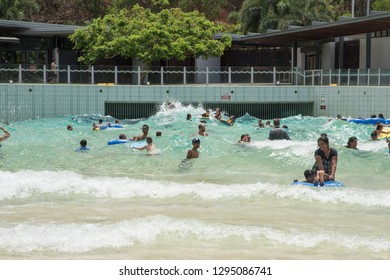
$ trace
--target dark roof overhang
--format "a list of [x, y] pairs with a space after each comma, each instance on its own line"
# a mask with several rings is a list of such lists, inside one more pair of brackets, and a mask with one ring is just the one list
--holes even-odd
[[[291, 26], [288, 30], [282, 31], [273, 31], [261, 34], [238, 35], [232, 36], [233, 44], [238, 45], [254, 46], [273, 47], [291, 47], [295, 44], [299, 47], [310, 45], [313, 45], [315, 41], [319, 41], [323, 42], [330, 41], [334, 41], [334, 38], [361, 34], [386, 30], [390, 30], [390, 13], [381, 12], [381, 13], [359, 18], [344, 18], [338, 22], [324, 23], [313, 23], [313, 26], [301, 27]], [[217, 34], [217, 38], [222, 36], [222, 34]]]
[[66, 37], [73, 33], [76, 29], [81, 26], [71, 25], [56, 24], [42, 23], [32, 22], [9, 20], [0, 20], [0, 30], [4, 30], [8, 33], [12, 34], [14, 36], [30, 36], [45, 37], [62, 36]]

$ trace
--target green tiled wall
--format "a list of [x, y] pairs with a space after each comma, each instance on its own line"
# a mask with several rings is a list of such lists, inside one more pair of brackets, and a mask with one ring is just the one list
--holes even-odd
[[[0, 120], [14, 121], [38, 118], [47, 118], [65, 115], [88, 114], [104, 114], [104, 102], [132, 102], [136, 103], [149, 102], [161, 102], [173, 100], [188, 103], [212, 103], [221, 102], [221, 96], [226, 93], [232, 95], [231, 100], [222, 102], [244, 103], [314, 102], [314, 115], [334, 117], [338, 114], [354, 117], [368, 117], [373, 114], [383, 113], [386, 117], [390, 117], [390, 87], [318, 86], [256, 86], [252, 85], [244, 86], [215, 86], [211, 85], [199, 86], [113, 86], [81, 85], [21, 84], [0, 84]], [[325, 98], [326, 110], [320, 110], [320, 98]]]

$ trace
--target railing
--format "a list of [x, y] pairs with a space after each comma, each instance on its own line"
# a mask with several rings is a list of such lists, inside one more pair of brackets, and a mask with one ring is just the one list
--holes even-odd
[[19, 65], [0, 65], [0, 83], [56, 83], [79, 84], [134, 85], [157, 85], [230, 84], [258, 84], [285, 85], [313, 85], [373, 86], [390, 86], [390, 69], [353, 69], [305, 70], [275, 67], [152, 67], [149, 71], [141, 67], [115, 66], [98, 66], [94, 65], [86, 66], [70, 65], [59, 68], [53, 71], [45, 65], [41, 66], [33, 65], [26, 67]]

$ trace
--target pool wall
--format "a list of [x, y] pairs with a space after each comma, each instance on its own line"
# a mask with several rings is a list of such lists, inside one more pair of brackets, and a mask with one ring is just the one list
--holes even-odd
[[287, 104], [311, 103], [313, 116], [324, 116], [335, 117], [339, 114], [356, 118], [360, 117], [365, 118], [373, 114], [383, 113], [386, 117], [390, 117], [390, 87], [320, 86], [276, 86], [234, 85], [174, 86], [140, 86], [80, 85], [58, 84], [54, 85], [42, 84], [0, 84], [0, 120], [17, 121], [40, 118], [48, 118], [67, 115], [92, 114], [105, 114], [105, 103], [161, 103], [167, 101], [179, 101], [183, 103], [248, 104]]

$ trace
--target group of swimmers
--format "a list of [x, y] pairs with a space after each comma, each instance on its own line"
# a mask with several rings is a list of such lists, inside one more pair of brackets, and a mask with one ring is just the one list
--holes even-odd
[[[149, 156], [156, 153], [156, 148], [154, 144], [153, 143], [153, 138], [149, 136], [148, 137], [149, 130], [149, 126], [145, 124], [144, 124], [141, 129], [142, 130], [142, 134], [134, 136], [131, 138], [127, 138], [126, 134], [122, 133], [118, 135], [120, 140], [141, 141], [145, 140], [145, 145], [141, 147], [134, 147], [131, 149], [142, 150], [146, 150]], [[103, 126], [103, 121], [104, 120], [100, 119], [98, 124], [93, 124], [93, 129], [94, 131], [99, 130], [95, 128], [99, 128]], [[156, 132], [156, 136], [161, 136], [161, 132], [157, 131], [159, 132]], [[120, 122], [121, 121], [117, 120], [116, 119], [115, 124], [119, 124]], [[82, 146], [77, 150], [78, 152], [80, 148], [84, 148]], [[85, 141], [85, 145], [86, 144], [86, 140], [81, 140]]]
[[[379, 140], [379, 136], [385, 135], [386, 137], [386, 141], [388, 145], [389, 152], [390, 154], [390, 138], [389, 140], [390, 134], [390, 130], [385, 131], [384, 128], [386, 126], [390, 126], [384, 124], [380, 121], [378, 121], [376, 125], [375, 131], [374, 129], [370, 134], [371, 138], [370, 140], [374, 141]], [[385, 119], [383, 114], [379, 114], [378, 117], [379, 118], [381, 119]], [[376, 117], [376, 115], [372, 115], [371, 117]]]
[[[315, 162], [311, 170], [306, 170], [304, 173], [305, 179], [309, 182], [322, 185], [327, 181], [335, 180], [335, 175], [337, 167], [337, 150], [329, 147], [329, 140], [326, 134], [322, 134], [321, 137], [317, 139], [318, 149], [314, 152]], [[142, 134], [128, 138], [123, 133], [119, 135], [119, 139], [127, 139], [133, 141], [138, 141], [145, 140], [145, 146], [133, 148], [139, 150], [146, 150], [149, 154], [153, 154], [156, 150], [152, 137], [148, 136], [149, 130], [149, 126], [145, 124], [142, 127]], [[280, 119], [277, 118], [273, 120], [273, 128], [270, 130], [268, 140], [291, 140], [287, 132], [287, 127], [280, 127]], [[186, 159], [199, 158], [200, 139], [196, 137], [192, 141], [192, 148], [187, 151]], [[384, 125], [379, 122], [371, 135], [372, 140], [378, 140], [378, 135], [383, 133], [389, 135], [390, 131], [383, 131]], [[358, 140], [354, 135], [348, 139], [346, 148], [357, 149]], [[192, 135], [208, 136], [204, 122], [198, 125], [199, 131]], [[80, 141], [80, 146], [76, 151], [80, 152], [90, 150], [87, 146], [87, 141], [84, 139]], [[249, 143], [251, 140], [250, 134], [242, 134], [238, 143]], [[10, 134], [4, 127], [0, 126], [0, 130], [4, 131], [4, 135], [0, 136], [0, 142], [4, 141], [10, 137]], [[104, 125], [103, 120], [99, 120], [99, 124], [93, 124], [93, 131]], [[390, 140], [387, 139], [388, 148], [390, 154]], [[73, 130], [72, 126], [68, 125], [66, 130]], [[187, 115], [187, 120], [191, 120], [191, 114]], [[157, 132], [155, 136], [161, 136], [161, 132]], [[258, 120], [259, 127], [261, 127], [262, 121]], [[119, 120], [114, 123], [118, 124]], [[376, 134], [376, 138], [372, 136]]]
[[[226, 113], [227, 112], [220, 112], [222, 111], [218, 108], [216, 108], [213, 116], [211, 116], [211, 110], [209, 109], [207, 109], [205, 113], [201, 114], [201, 117], [204, 118], [208, 118], [212, 117], [217, 120], [223, 121], [232, 126], [235, 122], [235, 116], [233, 115], [229, 115], [229, 118]], [[187, 120], [192, 120], [192, 118], [191, 114], [187, 114]], [[204, 122], [202, 119], [201, 122]]]
[[377, 138], [381, 135], [386, 135], [386, 136], [390, 135], [390, 130], [388, 131], [384, 131], [384, 126], [385, 126], [382, 122], [378, 122], [376, 125], [376, 129], [371, 132], [371, 140], [380, 140]]
[[[315, 164], [311, 170], [306, 170], [304, 173], [307, 182], [323, 186], [325, 182], [335, 180], [335, 175], [337, 167], [337, 150], [329, 147], [329, 141], [325, 133], [317, 140], [318, 148], [314, 153], [315, 159]], [[384, 123], [378, 122], [375, 130], [371, 134], [371, 140], [379, 140], [377, 135], [384, 134], [389, 135], [390, 131], [383, 131]], [[353, 136], [348, 139], [346, 148], [354, 149], [358, 149], [357, 147], [358, 141], [357, 137]], [[390, 153], [390, 140], [386, 138], [387, 145]], [[379, 114], [380, 118], [384, 119], [383, 114]]]

